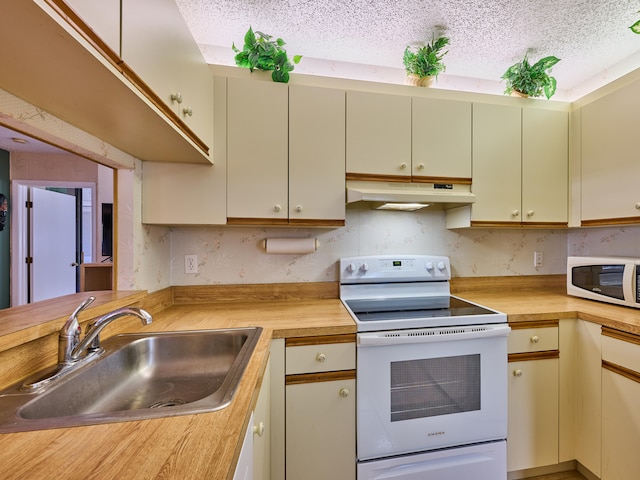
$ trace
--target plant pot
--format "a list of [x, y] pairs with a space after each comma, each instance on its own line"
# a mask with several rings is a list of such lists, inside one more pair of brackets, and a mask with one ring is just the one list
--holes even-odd
[[520, 92], [516, 90], [512, 90], [510, 95], [514, 97], [527, 98], [529, 97], [529, 95], [525, 93]]
[[410, 85], [424, 87], [430, 87], [433, 81], [434, 76], [430, 76], [420, 77], [417, 75], [412, 74], [408, 74], [406, 78], [406, 83]]

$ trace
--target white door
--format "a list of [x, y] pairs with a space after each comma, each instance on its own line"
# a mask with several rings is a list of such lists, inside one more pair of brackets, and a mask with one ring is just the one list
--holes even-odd
[[32, 211], [32, 254], [33, 262], [31, 266], [31, 302], [48, 299], [76, 292], [76, 200], [73, 196], [39, 188], [32, 188], [32, 195], [33, 206]]

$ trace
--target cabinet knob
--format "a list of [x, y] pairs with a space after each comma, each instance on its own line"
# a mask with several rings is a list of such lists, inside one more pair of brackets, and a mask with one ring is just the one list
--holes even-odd
[[531, 337], [531, 343], [538, 343], [539, 341], [539, 337], [536, 335], [535, 335]]
[[191, 117], [193, 115], [193, 111], [191, 107], [188, 107], [183, 109], [183, 115]]
[[280, 212], [282, 208], [279, 204], [275, 204], [273, 208], [274, 212]]
[[640, 210], [640, 202], [639, 202], [635, 204], [635, 208]]
[[176, 103], [181, 104], [183, 100], [182, 94], [179, 92], [178, 92], [174, 94], [171, 94], [171, 100]]
[[302, 212], [303, 208], [301, 205], [297, 205], [295, 208], [295, 211], [298, 212]]
[[259, 437], [262, 437], [264, 433], [265, 429], [264, 421], [263, 423], [262, 421], [258, 423], [259, 424], [253, 426], [253, 433]]
[[532, 217], [534, 214], [535, 213], [534, 210], [529, 210], [527, 213], [528, 218], [529, 217]]
[[512, 211], [512, 216], [515, 217], [519, 216], [520, 213], [518, 209]]
[[350, 395], [350, 390], [347, 388], [342, 388], [339, 392], [340, 397], [346, 398], [347, 397]]
[[425, 168], [425, 164], [423, 163], [419, 163], [417, 167], [419, 170], [423, 170]]
[[321, 363], [326, 361], [326, 355], [323, 353], [317, 353], [316, 357], [316, 361]]
[[400, 168], [404, 170], [405, 169], [409, 166], [408, 165], [406, 162], [402, 162], [404, 163], [401, 163]]
[[518, 369], [516, 369], [513, 371], [513, 375], [517, 377], [521, 377], [523, 374], [522, 370]]

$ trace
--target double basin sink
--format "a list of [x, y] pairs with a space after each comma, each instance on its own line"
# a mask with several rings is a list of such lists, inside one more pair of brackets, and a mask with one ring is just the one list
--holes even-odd
[[132, 420], [139, 420], [214, 411], [229, 406], [262, 331], [261, 327], [175, 332], [122, 334], [103, 341], [104, 353], [93, 361], [42, 389], [32, 392], [21, 389], [22, 383], [0, 392], [0, 433], [47, 429]]

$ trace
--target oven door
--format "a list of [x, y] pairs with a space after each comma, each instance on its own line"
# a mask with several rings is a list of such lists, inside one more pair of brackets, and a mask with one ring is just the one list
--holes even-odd
[[507, 338], [510, 328], [505, 324], [362, 333], [358, 334], [357, 355], [357, 445], [358, 459], [363, 460], [507, 438]]

